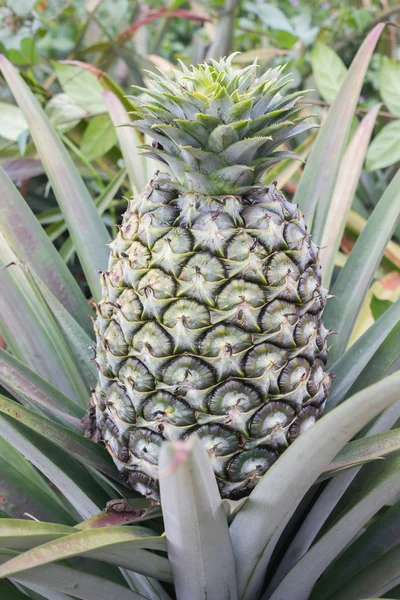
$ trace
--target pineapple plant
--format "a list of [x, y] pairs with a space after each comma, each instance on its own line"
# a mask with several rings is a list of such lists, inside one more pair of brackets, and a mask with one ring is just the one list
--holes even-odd
[[[272, 144], [305, 128], [297, 98], [281, 95], [282, 107], [270, 109], [280, 71], [266, 75], [256, 84], [253, 67], [239, 74], [225, 62], [187, 71], [165, 85], [163, 77], [147, 93], [149, 100], [134, 103], [106, 90], [109, 113], [117, 125], [128, 122], [126, 109], [132, 108], [135, 128], [116, 128], [133, 189], [144, 175], [135, 149], [136, 129], [158, 136], [146, 151], [164, 164], [142, 193], [130, 204], [116, 239], [105, 247], [110, 238], [100, 214], [127, 174], [123, 169], [95, 203], [38, 101], [11, 63], [0, 56], [0, 68], [27, 121], [97, 307], [95, 316], [64, 261], [17, 189], [0, 167], [0, 332], [7, 348], [0, 348], [0, 596], [6, 600], [355, 600], [399, 597], [400, 398], [399, 345], [400, 300], [390, 305], [352, 345], [347, 345], [357, 317], [400, 214], [399, 174], [388, 185], [334, 283], [330, 279], [341, 237], [379, 107], [366, 114], [349, 144], [347, 138], [367, 66], [384, 25], [377, 25], [366, 38], [316, 138], [292, 205], [284, 199], [271, 182], [264, 188], [261, 169], [282, 157]], [[222, 111], [201, 123], [208, 136], [198, 140], [184, 112], [192, 101], [210, 117], [209, 105], [216, 97], [227, 102], [223, 82], [233, 81], [229, 96], [234, 105], [230, 123], [217, 124]], [[272, 113], [253, 137], [243, 130], [259, 117], [245, 113], [269, 84], [272, 97], [263, 99]], [[90, 417], [95, 436], [102, 435], [105, 446], [85, 437], [83, 423], [90, 389], [97, 385]], [[87, 348], [95, 343], [90, 316], [95, 320], [97, 349], [94, 363]], [[238, 93], [254, 95], [241, 101], [233, 89], [243, 77], [243, 89]], [[216, 85], [205, 88], [207, 77], [222, 69]], [[337, 332], [325, 357], [328, 329]], [[273, 369], [266, 369], [272, 347], [277, 354]]]
[[131, 199], [117, 238], [111, 243], [109, 269], [102, 274], [103, 297], [97, 307], [96, 334], [96, 362], [100, 375], [94, 398], [98, 431], [124, 478], [143, 495], [158, 501], [158, 458], [163, 441], [185, 439], [196, 432], [209, 452], [222, 496], [236, 500], [250, 493], [256, 483], [289, 444], [321, 416], [331, 379], [324, 370], [328, 332], [321, 319], [327, 293], [321, 282], [317, 247], [312, 241], [299, 208], [285, 200], [274, 184], [265, 187], [259, 179], [267, 167], [293, 154], [277, 150], [281, 143], [314, 126], [305, 121], [301, 92], [282, 93], [289, 78], [281, 75], [281, 67], [258, 76], [256, 63], [239, 71], [231, 66], [232, 57], [175, 72], [175, 78], [151, 73], [152, 89], [137, 88], [143, 97], [134, 113], [133, 127], [153, 138], [152, 146], [145, 147], [145, 154], [159, 161], [166, 172], [157, 172], [138, 198]]

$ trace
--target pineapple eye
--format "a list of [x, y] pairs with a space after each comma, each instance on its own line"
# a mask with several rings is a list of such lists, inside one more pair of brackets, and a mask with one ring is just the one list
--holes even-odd
[[249, 430], [251, 438], [259, 438], [267, 436], [274, 433], [274, 430], [281, 430], [291, 424], [296, 415], [295, 410], [289, 405], [279, 402], [269, 402], [257, 411], [250, 421]]
[[262, 399], [259, 393], [254, 387], [244, 383], [239, 380], [231, 380], [215, 388], [208, 401], [208, 408], [211, 414], [224, 415], [234, 408], [238, 406], [241, 412], [246, 412], [262, 404]]
[[322, 410], [318, 408], [312, 406], [308, 406], [301, 410], [301, 411], [296, 419], [291, 426], [289, 430], [289, 439], [291, 443], [300, 435], [315, 423], [317, 419], [321, 416]]
[[265, 447], [259, 447], [254, 449], [244, 451], [234, 456], [228, 464], [227, 469], [228, 476], [230, 480], [235, 482], [244, 480], [248, 478], [257, 477], [261, 476], [270, 468], [277, 458], [277, 453]]
[[200, 438], [209, 454], [216, 457], [229, 455], [237, 451], [240, 445], [240, 440], [238, 434], [227, 427], [215, 424], [199, 426], [195, 431], [195, 432]]
[[129, 450], [136, 458], [145, 460], [153, 464], [158, 464], [158, 459], [162, 441], [164, 440], [163, 436], [144, 428], [135, 428], [131, 433], [129, 440]]
[[214, 383], [214, 371], [205, 362], [197, 358], [187, 356], [183, 356], [171, 360], [164, 369], [163, 379], [168, 385], [177, 386], [184, 384], [197, 389], [206, 389]]
[[187, 403], [168, 392], [160, 391], [155, 394], [150, 396], [143, 405], [143, 417], [148, 421], [164, 421], [179, 426], [185, 426], [194, 424], [196, 420], [194, 415], [194, 411]]

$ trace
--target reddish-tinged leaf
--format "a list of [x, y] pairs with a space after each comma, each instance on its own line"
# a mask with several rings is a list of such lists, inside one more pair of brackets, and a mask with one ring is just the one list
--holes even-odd
[[104, 511], [85, 521], [76, 526], [79, 529], [90, 529], [113, 526], [121, 526], [130, 523], [139, 522], [161, 516], [161, 510], [159, 506], [144, 498], [140, 498], [129, 500], [115, 500], [108, 502]]
[[30, 158], [14, 158], [3, 161], [1, 165], [11, 180], [18, 183], [45, 173], [42, 163], [39, 160]]
[[136, 20], [126, 29], [120, 33], [117, 37], [119, 40], [131, 37], [142, 26], [161, 18], [177, 18], [187, 20], [191, 20], [203, 22], [212, 22], [211, 18], [189, 10], [181, 9], [176, 9], [172, 10], [166, 7], [151, 10], [149, 14], [141, 18]]

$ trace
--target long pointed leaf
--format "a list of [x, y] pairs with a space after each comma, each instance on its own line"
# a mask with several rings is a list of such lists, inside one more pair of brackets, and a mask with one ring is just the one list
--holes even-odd
[[329, 358], [330, 365], [343, 355], [358, 313], [387, 244], [393, 233], [400, 214], [400, 173], [397, 174], [387, 188], [370, 217], [365, 228], [359, 237], [337, 279], [331, 291], [333, 297], [329, 299], [324, 315], [325, 326], [339, 333], [330, 349]]
[[383, 378], [385, 374], [388, 374], [393, 367], [400, 356], [400, 321], [395, 326], [375, 353], [353, 385], [349, 392], [349, 396], [353, 394]]
[[13, 446], [28, 460], [42, 472], [61, 492], [71, 503], [76, 511], [85, 519], [95, 515], [105, 505], [102, 494], [99, 505], [97, 505], [83, 488], [86, 484], [88, 488], [92, 485], [88, 471], [83, 469], [69, 457], [67, 462], [61, 458], [61, 451], [49, 444], [41, 444], [46, 451], [42, 451], [37, 444], [33, 443], [16, 428], [9, 423], [6, 419], [0, 416], [0, 435]]
[[[305, 493], [346, 442], [350, 440], [358, 430], [397, 399], [398, 395], [396, 388], [400, 383], [400, 373], [391, 376], [379, 383], [364, 390], [330, 412], [304, 433], [289, 447], [264, 476], [236, 516], [230, 528], [237, 566], [240, 598], [246, 600], [252, 600], [257, 597], [271, 556], [280, 535]], [[296, 479], [292, 479], [295, 471]], [[267, 513], [268, 521], [264, 520]]]
[[[17, 575], [13, 580], [21, 583], [33, 588], [58, 591], [82, 600], [109, 600], [113, 598], [120, 600], [146, 600], [146, 597], [111, 581], [104, 577], [100, 577], [91, 573], [60, 565], [47, 565], [44, 567], [39, 567]], [[1, 551], [0, 564], [3, 563], [12, 556], [12, 551]]]
[[[349, 471], [340, 473], [329, 482], [318, 497], [313, 506], [301, 525], [281, 562], [270, 586], [272, 591], [283, 578], [308, 550], [326, 521], [360, 471], [361, 467], [355, 467]], [[384, 412], [368, 430], [365, 436], [373, 436], [386, 431], [391, 428], [400, 416], [400, 399], [384, 411]]]
[[0, 412], [23, 424], [45, 438], [92, 467], [115, 479], [120, 480], [114, 465], [109, 455], [103, 446], [101, 446], [84, 437], [82, 433], [77, 433], [44, 417], [25, 407], [1, 395], [0, 396]]
[[0, 459], [1, 463], [0, 478], [0, 495], [3, 501], [1, 506], [9, 515], [15, 518], [21, 518], [26, 515], [30, 515], [39, 520], [59, 522], [66, 524], [72, 524], [71, 516], [64, 506], [60, 497], [48, 486], [46, 481], [40, 473], [15, 449], [7, 441], [0, 437]]
[[49, 523], [24, 519], [0, 519], [0, 546], [9, 549], [23, 551], [28, 550], [36, 546], [47, 543], [49, 541], [74, 533], [74, 529], [71, 527], [54, 523]]
[[[79, 406], [68, 397], [63, 394], [56, 388], [46, 381], [9, 353], [0, 348], [0, 382], [13, 392], [19, 399], [23, 398], [43, 409], [48, 413], [60, 416], [67, 421], [78, 425], [80, 419], [85, 415], [85, 410]], [[68, 415], [73, 418], [70, 422], [68, 418]]]
[[[400, 484], [400, 456], [389, 460], [386, 467], [383, 471], [362, 494], [360, 498], [336, 524], [318, 541], [312, 547], [300, 560], [284, 579], [272, 595], [270, 600], [296, 600], [300, 597], [306, 597], [312, 587], [326, 568], [349, 543], [371, 517], [379, 511], [382, 506], [391, 499], [398, 489]], [[314, 598], [321, 598], [317, 594]]]
[[34, 267], [39, 276], [52, 291], [58, 299], [86, 331], [90, 331], [87, 315], [90, 311], [87, 301], [69, 270], [60, 258], [58, 253], [29, 207], [3, 169], [0, 166], [0, 228], [7, 241], [15, 253], [19, 256], [20, 260], [30, 268]]
[[[114, 199], [117, 192], [126, 178], [126, 169], [124, 168], [117, 173], [98, 197], [94, 201], [99, 214], [102, 215], [111, 204]], [[51, 233], [50, 228], [46, 229], [48, 234], [53, 240], [58, 238], [67, 228], [66, 223], [62, 222], [51, 227]], [[62, 248], [69, 248], [67, 259], [65, 255], [66, 251], [59, 253], [65, 263], [74, 255], [75, 249], [71, 237], [68, 237], [63, 244]], [[90, 330], [88, 334], [92, 333]]]
[[54, 316], [61, 331], [63, 332], [65, 339], [86, 384], [86, 388], [95, 387], [97, 379], [97, 371], [95, 365], [91, 359], [93, 354], [93, 345], [94, 331], [91, 324], [91, 338], [86, 332], [58, 300], [45, 284], [32, 271], [32, 275], [46, 303]]
[[360, 597], [365, 594], [379, 594], [379, 599], [388, 592], [391, 597], [391, 589], [400, 583], [400, 543], [371, 564], [364, 570], [357, 575], [346, 585], [341, 589], [329, 596], [329, 600], [353, 600]]
[[227, 521], [211, 464], [204, 447], [195, 436], [185, 442], [166, 443], [162, 446], [160, 458], [160, 488], [168, 548], [168, 553], [173, 574], [177, 600], [237, 600], [237, 584], [231, 540], [229, 536]]
[[144, 157], [140, 155], [138, 147], [142, 144], [138, 133], [134, 128], [127, 126], [123, 126], [130, 123], [130, 119], [124, 107], [116, 95], [109, 91], [105, 91], [104, 96], [111, 119], [115, 127], [129, 178], [130, 183], [133, 193], [140, 193], [147, 183], [147, 166]]
[[0, 231], [0, 301], [2, 308], [0, 312], [0, 328], [9, 348], [17, 357], [75, 401], [83, 406], [87, 406], [87, 394], [85, 383], [78, 373], [70, 352], [56, 324], [30, 275], [13, 252]]
[[330, 464], [324, 471], [322, 477], [353, 466], [357, 466], [363, 463], [378, 459], [400, 450], [400, 429], [393, 430], [351, 441], [339, 452]]
[[335, 256], [339, 248], [354, 195], [356, 190], [372, 132], [376, 121], [377, 115], [381, 105], [377, 104], [374, 108], [370, 110], [360, 123], [357, 130], [343, 156], [326, 219], [329, 226], [323, 230], [320, 244], [321, 248], [320, 259], [324, 285], [329, 285], [334, 267]]
[[319, 592], [321, 596], [321, 600], [335, 594], [336, 590], [346, 589], [353, 584], [353, 579], [358, 572], [365, 577], [365, 568], [373, 567], [372, 563], [389, 550], [400, 543], [400, 502], [397, 502], [394, 506], [390, 507], [380, 518], [376, 519], [356, 541], [346, 550], [341, 555], [323, 575], [318, 584]]
[[385, 25], [379, 23], [373, 29], [362, 44], [332, 105], [314, 144], [295, 195], [294, 202], [299, 204], [304, 214], [309, 215], [309, 224], [317, 207], [317, 213], [314, 217], [316, 226], [314, 242], [319, 243], [322, 237], [322, 233], [336, 180], [341, 160], [367, 68], [376, 44]]
[[107, 269], [108, 251], [106, 244], [109, 238], [106, 228], [71, 158], [50, 123], [42, 108], [17, 71], [5, 57], [0, 55], [0, 68], [9, 87], [24, 115], [28, 123], [29, 129], [62, 211], [92, 293], [96, 301], [100, 300], [101, 292], [101, 287], [97, 270]]
[[97, 529], [87, 530], [76, 533], [69, 531], [67, 537], [62, 533], [56, 538], [31, 549], [7, 562], [0, 567], [0, 577], [13, 577], [17, 574], [33, 568], [40, 567], [56, 561], [83, 555], [87, 557], [122, 566], [131, 570], [171, 582], [170, 569], [166, 558], [149, 552], [148, 550], [166, 551], [166, 542], [165, 538], [157, 536], [147, 529], [139, 527], [105, 527]]
[[400, 299], [382, 314], [379, 318], [332, 366], [330, 370], [335, 377], [331, 387], [327, 403], [327, 410], [330, 410], [343, 400], [351, 386], [386, 338], [392, 330], [394, 325], [399, 322], [400, 318]]

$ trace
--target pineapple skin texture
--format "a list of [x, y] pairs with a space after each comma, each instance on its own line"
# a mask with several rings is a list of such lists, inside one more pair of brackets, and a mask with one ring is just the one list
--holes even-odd
[[93, 395], [98, 429], [122, 476], [136, 491], [159, 502], [158, 460], [161, 444], [166, 440], [180, 440], [196, 433], [209, 452], [222, 498], [238, 499], [249, 494], [260, 478], [291, 443], [321, 416], [332, 377], [324, 371], [328, 332], [321, 321], [327, 293], [321, 284], [318, 250], [311, 239], [298, 206], [288, 202], [274, 187], [255, 186], [243, 195], [211, 195], [178, 191], [168, 175], [156, 176], [137, 199], [130, 202], [117, 237], [110, 245], [109, 271], [102, 274], [103, 298], [97, 307], [96, 334], [97, 338], [96, 359], [100, 379]]

